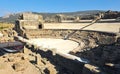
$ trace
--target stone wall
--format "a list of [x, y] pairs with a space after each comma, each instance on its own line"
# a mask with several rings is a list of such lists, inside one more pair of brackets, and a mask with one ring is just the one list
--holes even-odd
[[18, 33], [19, 35], [24, 36], [25, 35], [25, 31], [31, 29], [42, 29], [43, 28], [42, 21], [43, 23], [43, 19], [41, 15], [34, 14], [30, 13], [23, 13], [23, 15], [22, 13], [17, 21], [16, 19], [15, 25], [15, 29]]
[[20, 19], [25, 20], [43, 20], [43, 17], [40, 15], [35, 14], [31, 13], [24, 13], [20, 15]]

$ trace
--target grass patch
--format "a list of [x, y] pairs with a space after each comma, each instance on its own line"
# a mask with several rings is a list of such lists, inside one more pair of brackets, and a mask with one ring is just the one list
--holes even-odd
[[13, 28], [15, 26], [13, 24], [9, 23], [0, 23], [0, 30]]

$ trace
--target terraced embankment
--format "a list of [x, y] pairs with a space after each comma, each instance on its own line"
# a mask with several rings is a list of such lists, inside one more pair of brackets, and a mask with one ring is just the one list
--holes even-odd
[[[39, 47], [35, 45], [26, 43], [25, 46], [27, 49], [28, 50], [24, 49], [24, 53], [12, 54], [1, 54], [1, 55], [0, 59], [2, 60], [1, 62], [3, 65], [0, 69], [1, 72], [5, 73], [8, 72], [4, 70], [7, 70], [13, 74], [21, 73], [26, 74], [26, 72], [32, 73], [33, 72], [37, 74], [37, 73], [58, 74], [56, 73], [61, 74], [65, 73], [68, 74], [80, 74], [78, 73], [84, 74], [88, 74], [92, 73], [97, 74], [115, 74], [113, 73], [119, 74], [120, 70], [120, 57], [119, 59], [120, 53], [120, 38], [119, 33], [111, 33], [87, 31], [81, 31], [79, 30], [76, 32], [71, 36], [70, 36], [69, 40], [74, 42], [78, 44], [77, 49], [75, 44], [75, 48], [76, 49], [72, 48], [69, 52], [67, 50], [67, 54], [68, 53], [73, 56], [69, 57], [70, 56], [62, 53], [65, 51], [65, 53], [67, 48], [71, 48], [72, 45], [74, 45], [74, 44], [71, 45], [65, 40], [63, 40], [65, 36], [75, 31], [76, 30], [66, 29], [34, 29], [30, 30], [25, 30], [25, 33], [24, 31], [18, 32], [19, 34], [20, 35], [28, 39], [34, 39], [41, 38], [48, 39], [46, 38], [53, 39], [60, 39], [66, 42], [59, 41], [61, 42], [59, 45], [55, 44], [56, 47], [56, 45], [61, 49], [64, 44], [66, 48], [61, 50], [63, 51], [61, 54], [59, 51], [57, 53], [56, 50], [57, 49], [49, 50], [53, 48], [48, 48], [52, 45], [54, 47], [52, 44], [51, 45], [47, 47], [43, 47], [42, 44]], [[12, 31], [10, 30], [11, 31], [4, 31], [0, 33], [2, 33], [13, 39], [14, 42], [13, 36], [14, 36]], [[85, 64], [85, 63], [72, 58], [70, 58], [74, 56], [82, 60], [86, 61], [85, 59], [89, 60], [89, 63]], [[45, 44], [44, 42], [46, 41], [46, 40], [42, 42], [41, 41], [36, 41]], [[24, 63], [28, 65], [29, 66], [24, 65], [26, 66], [21, 65]], [[31, 72], [27, 71], [31, 68], [32, 68]], [[46, 42], [46, 44], [50, 44], [51, 43]], [[5, 65], [7, 61], [8, 65], [7, 63], [8, 66]], [[0, 39], [6, 38], [6, 36], [2, 38]], [[14, 59], [18, 59], [18, 61], [16, 60]], [[30, 53], [28, 52], [29, 50], [30, 52]], [[38, 56], [42, 55], [41, 56], [41, 57]], [[5, 40], [8, 41], [10, 40]], [[52, 41], [50, 42], [53, 43]]]
[[[43, 50], [48, 50], [50, 49], [48, 48], [42, 48], [42, 45], [41, 48], [42, 50], [37, 49], [39, 48], [38, 47], [30, 45], [28, 47], [33, 50], [33, 51], [41, 54], [43, 56], [41, 57], [46, 57], [52, 63], [56, 66], [57, 71], [59, 71], [59, 73], [65, 73], [69, 74], [76, 73], [74, 74], [83, 73], [83, 74], [96, 73], [94, 74], [104, 73], [106, 74], [110, 72], [112, 74], [116, 71], [116, 73], [119, 73], [119, 66], [118, 66], [120, 63], [118, 59], [119, 59], [118, 57], [120, 56], [118, 52], [120, 51], [119, 48], [119, 36], [118, 36], [114, 33], [96, 32], [82, 31], [78, 31], [73, 35], [68, 39], [70, 39], [79, 42], [80, 44], [78, 48], [70, 51], [69, 54], [74, 55], [80, 58], [88, 59], [90, 62], [89, 64], [85, 64], [76, 62], [61, 56], [59, 54], [55, 55], [52, 55], [52, 51], [48, 51], [44, 52]], [[26, 30], [26, 32], [25, 37], [28, 38], [32, 39], [33, 38], [59, 38], [64, 39], [64, 36], [69, 34], [73, 32], [75, 30], [59, 29], [41, 29], [37, 30]], [[111, 54], [108, 52], [112, 51], [116, 53]], [[110, 69], [113, 68], [115, 69], [115, 71]], [[112, 58], [112, 60], [110, 59], [107, 58]], [[114, 61], [117, 60], [117, 63]], [[112, 64], [112, 66], [110, 65], [108, 64]], [[84, 68], [83, 66], [84, 64]], [[54, 50], [53, 51], [54, 53]], [[109, 51], [106, 51], [107, 50]]]

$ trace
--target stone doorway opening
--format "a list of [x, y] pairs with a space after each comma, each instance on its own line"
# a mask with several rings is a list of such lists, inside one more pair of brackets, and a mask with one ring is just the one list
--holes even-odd
[[39, 24], [38, 27], [40, 29], [44, 28], [43, 27], [42, 24]]

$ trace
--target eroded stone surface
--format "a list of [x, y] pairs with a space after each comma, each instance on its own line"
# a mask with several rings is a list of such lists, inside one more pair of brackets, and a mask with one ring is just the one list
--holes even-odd
[[[29, 52], [21, 53], [16, 53], [6, 54], [2, 56], [0, 56], [0, 73], [5, 74], [45, 74], [45, 71], [43, 70], [47, 69], [49, 69], [47, 70], [51, 73], [49, 74], [56, 74], [57, 72], [53, 65], [49, 62], [46, 60], [46, 61], [38, 54], [36, 54], [32, 52], [26, 48], [25, 50]], [[43, 61], [45, 62], [42, 62]]]

